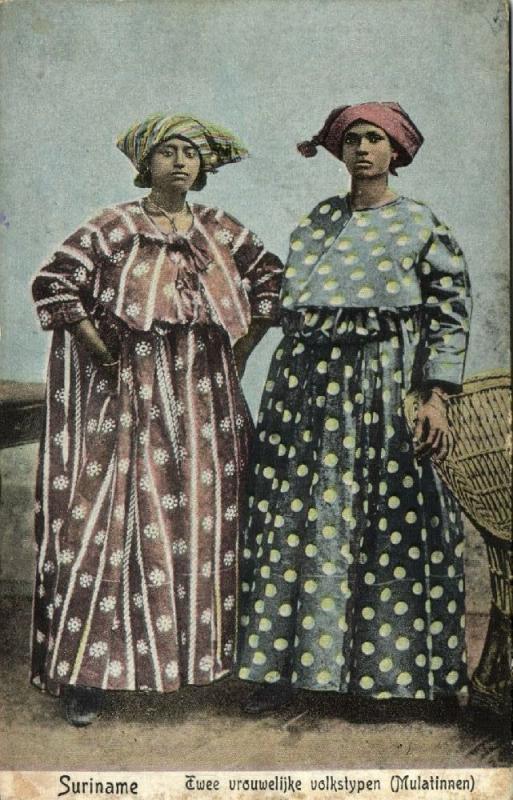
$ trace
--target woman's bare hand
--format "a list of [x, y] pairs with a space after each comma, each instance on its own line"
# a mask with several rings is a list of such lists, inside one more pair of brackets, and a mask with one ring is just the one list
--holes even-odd
[[446, 458], [452, 443], [452, 438], [447, 416], [446, 405], [443, 393], [434, 390], [429, 398], [420, 405], [417, 414], [417, 420], [413, 438], [416, 457], [420, 459], [429, 456], [436, 460], [440, 461]]

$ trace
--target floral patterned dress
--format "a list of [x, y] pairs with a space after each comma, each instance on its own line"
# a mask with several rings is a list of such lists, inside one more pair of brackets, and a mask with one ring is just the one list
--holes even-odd
[[260, 409], [250, 505], [250, 517], [243, 554], [239, 677], [268, 684], [287, 679], [297, 688], [356, 693], [379, 698], [404, 697], [431, 699], [466, 689], [463, 551], [463, 532], [457, 503], [439, 481], [429, 460], [417, 461], [402, 409], [408, 389], [433, 383], [457, 386], [462, 378], [468, 332], [470, 290], [463, 253], [447, 229], [426, 206], [403, 197], [380, 208], [352, 212], [347, 198], [333, 197], [318, 205], [293, 234], [282, 293], [284, 338], [274, 354]]
[[[164, 236], [136, 201], [107, 209], [70, 236], [40, 271], [32, 287], [42, 327], [54, 330], [48, 369], [46, 423], [40, 450], [36, 506], [37, 563], [34, 602], [31, 676], [33, 684], [57, 694], [61, 684], [76, 684], [106, 689], [172, 691], [184, 684], [206, 684], [231, 672], [237, 632], [238, 541], [243, 514], [245, 475], [252, 427], [235, 368], [231, 345], [246, 332], [252, 317], [275, 317], [282, 264], [246, 229], [221, 210], [192, 205], [193, 225], [186, 235]], [[65, 326], [89, 316], [103, 336], [119, 350], [119, 366], [114, 376], [95, 366]]]

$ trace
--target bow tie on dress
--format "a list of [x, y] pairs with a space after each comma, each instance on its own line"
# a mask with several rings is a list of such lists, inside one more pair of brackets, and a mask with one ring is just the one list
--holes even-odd
[[205, 273], [214, 265], [210, 255], [207, 250], [194, 243], [188, 237], [181, 235], [177, 235], [170, 244], [171, 250], [181, 254], [184, 257], [180, 267], [189, 273], [196, 272]]

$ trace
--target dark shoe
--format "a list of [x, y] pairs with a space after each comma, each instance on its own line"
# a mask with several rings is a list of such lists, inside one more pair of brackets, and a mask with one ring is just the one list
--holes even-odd
[[292, 699], [293, 693], [289, 683], [278, 683], [271, 685], [266, 685], [259, 688], [251, 694], [249, 698], [242, 705], [242, 711], [249, 714], [257, 714], [269, 712], [286, 706]]
[[65, 715], [68, 723], [76, 727], [84, 727], [90, 725], [98, 716], [103, 706], [104, 696], [104, 692], [96, 688], [67, 686], [63, 692], [63, 700], [65, 707]]

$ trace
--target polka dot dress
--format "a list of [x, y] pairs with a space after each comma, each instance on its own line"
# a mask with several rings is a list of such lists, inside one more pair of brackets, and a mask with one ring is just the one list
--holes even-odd
[[403, 413], [403, 403], [420, 340], [422, 318], [420, 310], [330, 310], [290, 312], [284, 322], [285, 336], [273, 359], [261, 405], [249, 520], [242, 563], [240, 678], [269, 684], [285, 678], [297, 688], [358, 693], [380, 698], [399, 697], [426, 698], [458, 692], [465, 687], [463, 535], [456, 503], [436, 478], [429, 461], [416, 462]]

